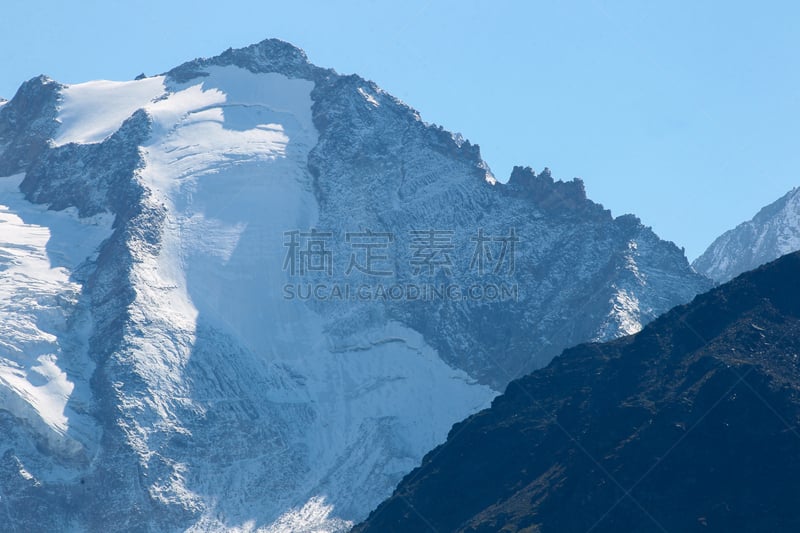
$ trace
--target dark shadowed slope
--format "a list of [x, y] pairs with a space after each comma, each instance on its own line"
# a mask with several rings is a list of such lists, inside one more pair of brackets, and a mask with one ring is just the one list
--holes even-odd
[[739, 277], [662, 316], [638, 334], [603, 344], [582, 345], [566, 351], [545, 369], [511, 383], [491, 407], [454, 427], [446, 443], [427, 455], [422, 466], [407, 476], [390, 499], [382, 504], [355, 532], [470, 531], [593, 531], [800, 531], [800, 432], [797, 427], [800, 416], [800, 253], [794, 253]]

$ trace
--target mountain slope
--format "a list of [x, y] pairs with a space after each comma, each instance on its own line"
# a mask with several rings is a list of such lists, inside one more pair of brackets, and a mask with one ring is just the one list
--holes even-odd
[[446, 443], [426, 456], [421, 467], [409, 474], [394, 492], [355, 532], [432, 531], [795, 531], [800, 525], [795, 499], [800, 489], [800, 433], [796, 430], [800, 419], [800, 253], [795, 253], [732, 281], [666, 313], [637, 334], [603, 344], [585, 344], [566, 351], [547, 368], [516, 381], [484, 411], [455, 426]]
[[[303, 52], [281, 41], [270, 40], [212, 58], [191, 61], [163, 75], [126, 82], [98, 81], [65, 86], [43, 77], [29, 80], [0, 111], [0, 175], [4, 188], [18, 187], [25, 198], [7, 206], [23, 241], [37, 243], [29, 250], [62, 276], [42, 290], [61, 326], [39, 322], [47, 342], [29, 350], [17, 340], [29, 334], [15, 328], [0, 361], [17, 382], [3, 381], [2, 495], [13, 527], [91, 530], [338, 531], [363, 518], [430, 449], [444, 440], [451, 424], [485, 407], [510, 380], [545, 364], [565, 347], [587, 339], [606, 339], [635, 331], [658, 314], [706, 289], [711, 282], [692, 271], [680, 250], [629, 215], [616, 218], [586, 198], [581, 181], [557, 182], [548, 173], [517, 167], [507, 185], [497, 183], [474, 145], [422, 121], [416, 112], [367, 81], [310, 65]], [[57, 395], [66, 422], [36, 407]], [[48, 310], [21, 291], [15, 297], [25, 309]], [[65, 264], [58, 253], [77, 241], [83, 244]], [[55, 215], [38, 222], [26, 213], [46, 207]], [[3, 320], [16, 310], [3, 306]]]
[[800, 250], [800, 188], [795, 188], [779, 199], [762, 209], [751, 219], [726, 232], [715, 240], [704, 253], [693, 262], [693, 268], [718, 282], [726, 282], [741, 273], [755, 268], [788, 253]]

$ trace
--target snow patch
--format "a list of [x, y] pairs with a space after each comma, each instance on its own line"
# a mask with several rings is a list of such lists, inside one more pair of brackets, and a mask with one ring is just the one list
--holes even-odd
[[164, 93], [164, 77], [160, 76], [133, 81], [120, 82], [103, 80], [71, 85], [61, 90], [61, 99], [57, 119], [61, 123], [52, 142], [57, 146], [72, 143], [88, 144], [101, 142], [120, 128], [123, 122], [135, 112]]
[[366, 101], [374, 107], [379, 107], [379, 102], [370, 94], [363, 88], [359, 87], [357, 90]]

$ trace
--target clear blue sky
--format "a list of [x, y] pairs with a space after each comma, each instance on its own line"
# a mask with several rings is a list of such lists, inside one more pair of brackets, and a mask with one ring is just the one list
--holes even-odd
[[662, 236], [686, 247], [690, 259], [700, 253], [718, 234], [744, 220], [800, 182], [800, 3], [791, 1], [757, 3], [734, 1], [501, 1], [438, 0], [374, 1], [268, 1], [120, 2], [6, 1], [0, 9], [0, 96], [10, 98], [22, 81], [42, 72], [66, 84], [95, 79], [129, 79], [142, 72], [153, 75], [197, 56], [212, 56], [231, 46], [239, 47], [270, 37], [283, 38], [306, 50], [312, 62], [346, 73], [354, 72], [372, 80], [420, 111], [424, 119], [461, 133], [481, 146], [484, 157], [502, 181], [514, 165], [549, 166], [557, 178], [583, 177], [590, 197], [618, 214], [633, 212]]

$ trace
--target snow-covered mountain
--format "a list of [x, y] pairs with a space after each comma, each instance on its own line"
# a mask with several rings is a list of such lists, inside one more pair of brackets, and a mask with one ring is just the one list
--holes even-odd
[[751, 219], [724, 233], [713, 242], [706, 251], [693, 262], [693, 267], [699, 272], [718, 282], [725, 282], [744, 272], [774, 260], [784, 255], [800, 249], [800, 187], [796, 187], [779, 199], [762, 209]]
[[507, 184], [498, 183], [474, 145], [422, 120], [415, 111], [366, 80], [313, 66], [299, 49], [281, 41], [269, 40], [213, 58], [191, 61], [163, 75], [122, 82], [98, 81], [66, 86], [42, 76], [29, 81], [0, 110], [0, 396], [0, 511], [10, 529], [97, 531], [340, 531], [366, 516], [429, 451], [444, 440], [452, 424], [487, 406], [510, 380], [542, 366], [568, 345], [631, 333], [662, 312], [708, 288], [712, 282], [694, 272], [679, 249], [629, 215], [617, 217], [587, 199], [581, 181], [555, 182], [548, 172], [516, 167]]

